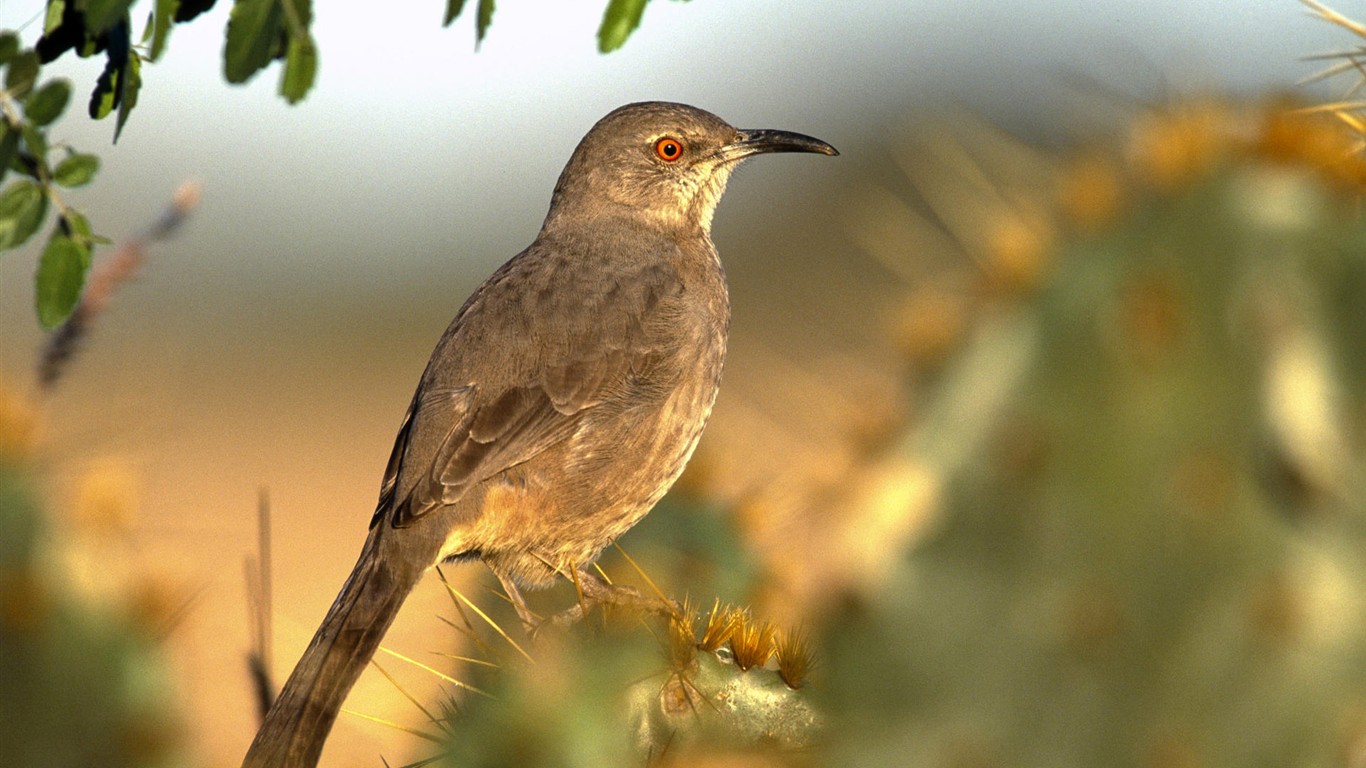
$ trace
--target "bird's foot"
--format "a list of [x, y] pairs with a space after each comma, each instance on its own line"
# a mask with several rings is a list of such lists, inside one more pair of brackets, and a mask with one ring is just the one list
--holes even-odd
[[561, 627], [569, 626], [581, 620], [596, 606], [600, 605], [621, 608], [638, 613], [649, 613], [667, 617], [681, 614], [682, 607], [676, 600], [647, 594], [631, 586], [610, 584], [597, 575], [586, 571], [579, 571], [576, 589], [582, 598], [577, 604], [550, 617], [546, 622]]

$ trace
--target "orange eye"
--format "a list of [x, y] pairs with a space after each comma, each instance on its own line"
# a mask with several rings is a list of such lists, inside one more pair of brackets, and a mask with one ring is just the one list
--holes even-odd
[[671, 137], [663, 137], [654, 144], [655, 152], [659, 158], [667, 162], [673, 162], [680, 158], [683, 153], [683, 146], [679, 141]]

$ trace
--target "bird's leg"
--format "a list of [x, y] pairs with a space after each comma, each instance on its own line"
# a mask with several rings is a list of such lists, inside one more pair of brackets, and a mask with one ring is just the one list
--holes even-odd
[[515, 582], [508, 576], [496, 569], [493, 569], [509, 600], [515, 609], [523, 625], [524, 630], [530, 635], [540, 623], [536, 616], [529, 609]]
[[583, 597], [579, 603], [551, 617], [550, 622], [560, 626], [566, 626], [581, 620], [591, 608], [597, 605], [608, 605], [623, 608], [641, 613], [652, 613], [667, 617], [681, 613], [681, 606], [674, 600], [646, 594], [631, 586], [611, 584], [592, 571], [582, 569], [577, 571], [576, 587]]
[[580, 570], [579, 573], [583, 591], [586, 598], [595, 603], [613, 605], [651, 613], [666, 617], [681, 614], [682, 605], [677, 601], [662, 595], [648, 595], [634, 587], [609, 583], [597, 574], [587, 570]]

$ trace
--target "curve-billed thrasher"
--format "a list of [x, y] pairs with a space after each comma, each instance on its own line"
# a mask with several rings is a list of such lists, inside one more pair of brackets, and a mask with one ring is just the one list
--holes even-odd
[[653, 507], [680, 474], [701, 433], [717, 394], [730, 319], [724, 272], [709, 235], [713, 213], [733, 169], [747, 156], [769, 152], [838, 153], [827, 143], [793, 132], [736, 129], [711, 113], [683, 104], [648, 102], [623, 106], [601, 119], [582, 139], [558, 180], [544, 224], [533, 244], [495, 271], [467, 300], [435, 347], [396, 439], [368, 536], [358, 562], [270, 711], [245, 758], [244, 766], [314, 766], [346, 695], [373, 654], [401, 604], [426, 570], [443, 561], [480, 558], [494, 571], [526, 622], [531, 621], [517, 587], [542, 588], [590, 562]]

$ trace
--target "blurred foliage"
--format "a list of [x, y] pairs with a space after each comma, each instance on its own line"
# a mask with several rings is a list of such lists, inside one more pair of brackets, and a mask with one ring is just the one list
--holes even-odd
[[670, 640], [652, 638], [636, 617], [615, 616], [603, 625], [591, 621], [567, 633], [541, 637], [533, 648], [534, 662], [507, 665], [475, 676], [485, 695], [466, 696], [461, 704], [448, 704], [436, 722], [448, 747], [435, 763], [452, 766], [590, 766], [659, 763], [684, 765], [722, 751], [728, 754], [800, 753], [816, 735], [817, 718], [803, 690], [788, 686], [776, 671], [762, 668], [740, 669], [728, 649], [710, 652], [697, 649], [698, 637], [686, 632]]
[[[799, 753], [810, 746], [819, 723], [805, 690], [812, 660], [806, 635], [780, 629], [718, 598], [704, 610], [687, 598], [665, 617], [643, 613], [632, 607], [602, 605], [567, 629], [544, 627], [529, 644], [513, 645], [453, 596], [454, 628], [467, 639], [479, 661], [464, 666], [458, 690], [437, 712], [423, 710], [427, 738], [443, 745], [435, 764], [455, 766], [586, 766], [636, 764], [643, 760], [682, 764], [722, 749], [735, 754]], [[627, 536], [625, 544], [651, 563], [649, 575], [635, 570], [632, 556], [609, 551], [602, 565], [617, 583], [634, 584], [644, 593], [669, 592], [684, 584], [707, 593], [744, 595], [754, 586], [755, 568], [714, 505], [676, 495]], [[532, 596], [534, 608], [564, 607], [567, 588]], [[510, 627], [517, 621], [508, 605], [489, 611], [500, 625]]]
[[[57, 553], [47, 519], [38, 507], [32, 488], [35, 477], [23, 455], [32, 431], [32, 416], [6, 392], [0, 391], [0, 713], [0, 763], [39, 768], [75, 768], [87, 766], [181, 766], [181, 726], [175, 714], [168, 678], [160, 656], [157, 628], [135, 609], [132, 614], [78, 592]], [[101, 577], [108, 577], [108, 563], [100, 564]]]
[[[941, 491], [927, 538], [892, 563], [878, 588], [849, 594], [825, 626], [823, 650], [829, 663], [820, 695], [832, 721], [827, 755], [839, 765], [976, 766], [1356, 766], [1366, 757], [1366, 519], [1365, 453], [1366, 224], [1359, 212], [1363, 163], [1347, 130], [1279, 103], [1240, 106], [1205, 97], [1139, 114], [1120, 147], [1109, 146], [1057, 164], [1044, 220], [1051, 236], [1030, 273], [1039, 278], [1003, 291], [990, 260], [960, 342], [964, 356], [993, 333], [993, 318], [1008, 317], [1026, 357], [968, 460], [936, 478]], [[953, 394], [931, 385], [925, 391], [926, 406]]]
[[[90, 265], [92, 246], [105, 241], [93, 234], [88, 220], [63, 200], [59, 189], [90, 184], [98, 168], [99, 158], [64, 146], [62, 160], [50, 161], [46, 128], [64, 113], [71, 97], [71, 83], [57, 77], [40, 84], [41, 67], [73, 52], [82, 59], [103, 54], [106, 63], [88, 100], [88, 113], [94, 120], [116, 115], [114, 137], [116, 143], [136, 105], [143, 80], [143, 62], [156, 62], [165, 50], [173, 26], [194, 20], [214, 6], [217, 0], [154, 0], [139, 37], [134, 39], [134, 0], [46, 0], [41, 37], [32, 48], [23, 48], [16, 30], [0, 30], [0, 67], [5, 71], [0, 96], [0, 182], [9, 171], [25, 177], [0, 189], [0, 251], [24, 245], [46, 221], [49, 202], [59, 215], [39, 262], [34, 293], [38, 319], [47, 330], [59, 326], [75, 308]], [[223, 76], [229, 83], [244, 84], [277, 60], [283, 61], [278, 92], [292, 105], [304, 99], [315, 84], [320, 53], [311, 33], [313, 14], [312, 0], [234, 0], [225, 35]], [[640, 23], [647, 0], [609, 0], [599, 32], [599, 48], [604, 54], [620, 47]], [[484, 39], [492, 20], [496, 0], [479, 0], [475, 14], [476, 46]], [[466, 0], [447, 0], [443, 24], [449, 26], [463, 11]]]

